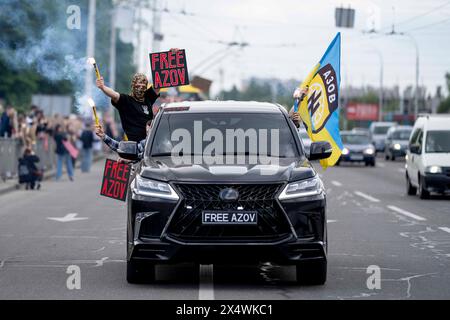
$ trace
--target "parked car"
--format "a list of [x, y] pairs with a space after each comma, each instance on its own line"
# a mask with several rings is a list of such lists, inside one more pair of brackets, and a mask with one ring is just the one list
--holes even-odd
[[397, 124], [394, 122], [372, 122], [369, 128], [372, 143], [375, 147], [376, 151], [384, 151], [385, 147], [385, 140], [387, 133], [387, 131], [393, 126]]
[[408, 195], [415, 195], [418, 191], [420, 198], [424, 199], [429, 198], [431, 192], [435, 192], [443, 194], [450, 192], [450, 115], [427, 115], [419, 116], [414, 125], [407, 152], [406, 161], [406, 186]]
[[412, 126], [393, 126], [388, 130], [385, 142], [385, 151], [384, 149], [385, 157], [386, 161], [390, 159], [393, 161], [398, 157], [402, 157], [406, 155], [406, 151], [408, 147], [409, 140], [412, 130]]
[[341, 162], [363, 162], [367, 166], [375, 166], [375, 148], [372, 144], [368, 135], [356, 132], [348, 131], [341, 131], [341, 139], [344, 147], [340, 158], [338, 164]]
[[[164, 106], [154, 119], [154, 124], [145, 146], [144, 159], [135, 166], [136, 174], [131, 179], [128, 201], [127, 230], [127, 279], [129, 283], [150, 282], [155, 279], [155, 265], [182, 262], [207, 263], [237, 263], [269, 261], [281, 265], [296, 265], [298, 283], [321, 284], [326, 282], [327, 266], [327, 240], [326, 196], [322, 180], [308, 160], [324, 159], [332, 155], [330, 142], [313, 142], [307, 158], [295, 126], [282, 106], [268, 103], [225, 101], [194, 102], [170, 103]], [[256, 155], [254, 147], [262, 144], [251, 142], [253, 129], [264, 134], [267, 141], [277, 140], [271, 144], [263, 163], [255, 164], [249, 162], [250, 156]], [[231, 147], [215, 149], [213, 157], [219, 156], [217, 164], [210, 156], [205, 155], [208, 147], [232, 136], [229, 132], [235, 130], [248, 133], [248, 142], [236, 143]], [[119, 154], [122, 158], [136, 159], [136, 147], [132, 147], [133, 153], [121, 152], [130, 148], [119, 146]], [[120, 145], [135, 144], [126, 140]], [[181, 143], [184, 147], [182, 152], [177, 146]]]

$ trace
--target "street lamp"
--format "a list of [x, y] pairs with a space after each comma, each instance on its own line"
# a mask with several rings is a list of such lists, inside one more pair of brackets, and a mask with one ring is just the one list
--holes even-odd
[[375, 52], [378, 56], [380, 63], [380, 77], [379, 82], [380, 80], [379, 97], [379, 121], [381, 121], [383, 120], [382, 116], [383, 112], [383, 78], [384, 62], [382, 54], [380, 50], [373, 48], [373, 52]]
[[419, 84], [418, 86], [419, 78], [419, 49], [418, 44], [415, 38], [410, 33], [398, 32], [397, 32], [393, 30], [387, 35], [399, 35], [409, 37], [412, 42], [413, 42], [416, 52], [416, 64], [415, 81], [415, 85], [414, 106], [414, 114], [416, 119], [419, 111]]

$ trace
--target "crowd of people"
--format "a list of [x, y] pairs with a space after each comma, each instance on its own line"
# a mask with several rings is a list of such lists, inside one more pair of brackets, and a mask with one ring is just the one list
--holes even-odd
[[[18, 167], [19, 183], [23, 183], [32, 190], [35, 186], [39, 188], [39, 181], [42, 177], [44, 169], [49, 169], [38, 163], [40, 159], [36, 156], [37, 148], [41, 148], [43, 153], [56, 153], [56, 164], [56, 180], [60, 180], [65, 166], [69, 179], [74, 181], [74, 169], [77, 161], [81, 161], [81, 172], [90, 172], [94, 150], [102, 150], [101, 141], [95, 136], [91, 118], [86, 119], [78, 115], [72, 114], [65, 116], [57, 114], [46, 116], [38, 106], [32, 105], [28, 112], [19, 112], [13, 107], [7, 104], [6, 108], [0, 105], [0, 137], [14, 139], [19, 142], [21, 158], [17, 159]], [[103, 125], [107, 134], [112, 137], [118, 137], [118, 132], [115, 128], [113, 118], [105, 112], [103, 119]]]

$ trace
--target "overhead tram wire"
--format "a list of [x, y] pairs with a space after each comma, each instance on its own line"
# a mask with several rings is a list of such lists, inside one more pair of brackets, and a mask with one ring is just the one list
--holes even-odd
[[405, 32], [408, 32], [415, 31], [425, 29], [433, 26], [442, 24], [447, 22], [450, 21], [450, 17], [446, 18], [446, 19], [436, 22], [421, 26], [410, 29]]
[[397, 23], [397, 26], [408, 23], [422, 17], [434, 12], [450, 4], [450, 1], [447, 1], [447, 2], [436, 7], [435, 7], [432, 9], [423, 13], [412, 17]]

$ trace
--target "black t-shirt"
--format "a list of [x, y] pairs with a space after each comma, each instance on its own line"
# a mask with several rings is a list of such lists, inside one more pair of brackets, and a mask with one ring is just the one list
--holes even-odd
[[140, 102], [129, 95], [125, 94], [120, 94], [120, 97], [117, 103], [111, 102], [114, 107], [116, 107], [119, 112], [123, 128], [129, 140], [138, 142], [146, 138], [146, 123], [153, 118], [152, 106], [155, 101], [159, 97], [153, 89], [152, 87], [145, 91], [145, 97], [144, 102]]
[[82, 142], [83, 149], [88, 149], [92, 148], [94, 140], [93, 132], [90, 130], [84, 130], [81, 135], [80, 138], [80, 139]]

